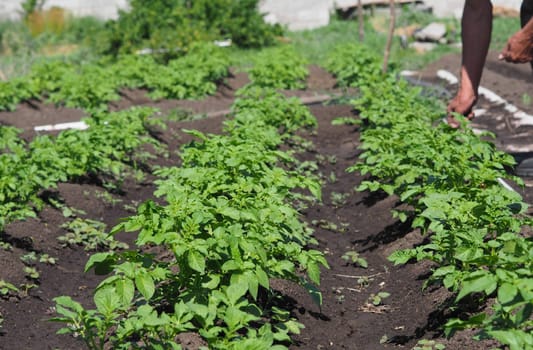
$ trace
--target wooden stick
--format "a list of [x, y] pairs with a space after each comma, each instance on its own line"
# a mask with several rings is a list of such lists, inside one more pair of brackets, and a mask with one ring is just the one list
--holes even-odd
[[382, 69], [383, 75], [387, 72], [391, 46], [394, 34], [395, 22], [395, 0], [390, 0], [390, 20], [389, 31], [385, 48], [383, 65]]
[[357, 11], [358, 11], [358, 15], [359, 35], [359, 41], [362, 42], [364, 41], [364, 20], [363, 7], [362, 0], [358, 0]]

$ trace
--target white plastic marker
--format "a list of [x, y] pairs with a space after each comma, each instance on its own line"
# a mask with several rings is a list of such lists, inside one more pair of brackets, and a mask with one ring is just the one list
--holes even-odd
[[437, 76], [442, 79], [448, 81], [449, 83], [453, 85], [458, 84], [459, 81], [457, 77], [452, 73], [448, 71], [444, 70], [438, 70], [437, 72]]
[[50, 131], [63, 130], [70, 129], [85, 130], [89, 128], [89, 125], [82, 121], [78, 121], [80, 122], [70, 122], [66, 123], [52, 124], [33, 127], [35, 131]]

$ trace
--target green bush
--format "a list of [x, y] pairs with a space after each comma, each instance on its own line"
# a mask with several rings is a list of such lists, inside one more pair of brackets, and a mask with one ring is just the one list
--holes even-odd
[[122, 53], [130, 53], [143, 48], [150, 48], [157, 52], [161, 53], [164, 59], [172, 58], [187, 50], [193, 42], [205, 40], [230, 39], [239, 47], [258, 47], [273, 44], [276, 37], [282, 34], [281, 27], [266, 24], [257, 10], [257, 0], [130, 0], [130, 11], [120, 11], [118, 19], [107, 22], [101, 34], [93, 38], [93, 44], [100, 53], [115, 55]]

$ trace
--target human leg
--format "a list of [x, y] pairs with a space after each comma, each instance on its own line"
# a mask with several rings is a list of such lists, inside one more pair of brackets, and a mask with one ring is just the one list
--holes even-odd
[[459, 89], [455, 97], [448, 105], [448, 123], [453, 127], [458, 127], [458, 124], [451, 114], [453, 112], [462, 114], [469, 118], [474, 117], [472, 109], [477, 100], [478, 94], [478, 89], [490, 42], [492, 27], [492, 5], [490, 0], [466, 0], [461, 23], [462, 27], [462, 57], [461, 76]]

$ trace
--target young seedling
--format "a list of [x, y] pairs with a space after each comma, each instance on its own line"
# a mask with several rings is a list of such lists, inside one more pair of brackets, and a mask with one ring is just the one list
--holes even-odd
[[40, 275], [36, 268], [34, 267], [29, 266], [25, 266], [24, 269], [24, 271], [26, 275], [26, 277], [32, 280], [38, 280], [40, 276]]
[[526, 106], [530, 106], [532, 102], [532, 99], [530, 95], [526, 93], [525, 92], [522, 96], [522, 103]]
[[9, 295], [10, 294], [19, 292], [19, 289], [14, 285], [2, 279], [0, 279], [0, 297], [4, 297]]
[[333, 119], [332, 124], [332, 125], [336, 126], [343, 125], [358, 125], [360, 124], [360, 120], [353, 117], [340, 117]]
[[366, 268], [368, 267], [368, 263], [365, 259], [361, 257], [359, 253], [355, 251], [349, 251], [342, 255], [342, 259], [346, 261], [347, 263], [360, 266], [361, 267]]
[[420, 339], [412, 350], [442, 350], [446, 349], [446, 346], [437, 342], [433, 340], [421, 339], [421, 341]]
[[382, 305], [384, 299], [390, 297], [390, 293], [386, 292], [379, 292], [376, 294], [371, 294], [369, 298], [369, 302], [371, 302], [373, 306], [378, 306]]
[[106, 226], [104, 223], [98, 221], [87, 219], [76, 218], [72, 221], [61, 226], [69, 231], [64, 235], [57, 237], [63, 247], [81, 245], [86, 251], [107, 250], [111, 250], [128, 249], [128, 244], [116, 240], [105, 232]]
[[29, 266], [34, 265], [37, 261], [37, 256], [35, 252], [30, 252], [20, 257], [20, 258], [24, 263], [25, 264]]
[[111, 205], [109, 206], [114, 206], [117, 204], [122, 202], [122, 199], [119, 198], [115, 198], [112, 194], [107, 191], [94, 191], [96, 198], [100, 199], [106, 204]]
[[51, 265], [55, 265], [57, 261], [57, 259], [48, 255], [49, 254], [42, 254], [39, 258], [39, 262], [41, 263], [45, 263]]
[[337, 182], [337, 177], [334, 171], [331, 171], [329, 177], [328, 176], [328, 181], [332, 184], [333, 184]]
[[331, 195], [331, 201], [333, 205], [337, 208], [341, 207], [346, 204], [347, 200], [350, 195], [350, 193], [344, 193], [332, 192]]

